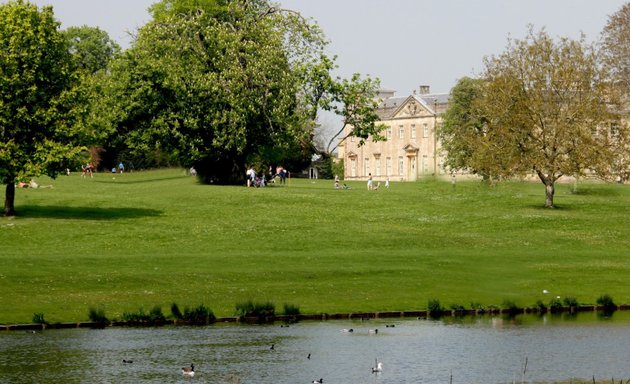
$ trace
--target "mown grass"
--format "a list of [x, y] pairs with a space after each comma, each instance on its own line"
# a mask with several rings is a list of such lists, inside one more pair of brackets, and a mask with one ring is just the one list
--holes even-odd
[[34, 313], [44, 313], [47, 322], [88, 320], [89, 308], [102, 308], [109, 319], [121, 318], [123, 313], [158, 305], [167, 308], [173, 303], [192, 308], [203, 304], [220, 317], [234, 315], [236, 303], [250, 301], [298, 305], [301, 313], [378, 311], [426, 309], [428, 300], [437, 298], [445, 308], [474, 302], [490, 307], [509, 301], [521, 306], [534, 306], [537, 300], [549, 301], [554, 295], [575, 297], [581, 303], [593, 304], [603, 293], [611, 296], [617, 304], [629, 303], [630, 249], [630, 186], [611, 184], [581, 184], [578, 193], [571, 193], [572, 185], [558, 185], [555, 210], [543, 209], [544, 191], [540, 183], [504, 183], [491, 187], [475, 181], [452, 184], [433, 180], [410, 183], [393, 183], [389, 190], [367, 191], [363, 182], [349, 182], [350, 190], [334, 190], [332, 181], [291, 180], [289, 185], [261, 189], [201, 185], [179, 169], [119, 174], [96, 174], [93, 179], [82, 179], [78, 173], [52, 180], [40, 179], [40, 184], [53, 184], [53, 189], [19, 189], [16, 198], [17, 218], [0, 218], [0, 323], [29, 323]]

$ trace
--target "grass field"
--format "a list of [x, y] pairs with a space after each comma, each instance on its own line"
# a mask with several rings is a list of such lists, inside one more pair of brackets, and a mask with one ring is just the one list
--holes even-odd
[[236, 304], [249, 300], [274, 302], [279, 311], [285, 302], [299, 306], [302, 313], [408, 310], [426, 309], [428, 299], [439, 299], [443, 306], [480, 304], [500, 306], [507, 299], [521, 306], [532, 306], [538, 299], [547, 302], [556, 295], [576, 297], [580, 303], [594, 304], [598, 296], [609, 293], [617, 304], [630, 303], [630, 185], [582, 184], [574, 194], [569, 184], [557, 187], [555, 210], [544, 209], [544, 188], [538, 183], [503, 183], [491, 188], [478, 182], [451, 183], [429, 180], [412, 183], [393, 183], [389, 190], [367, 191], [363, 182], [349, 182], [351, 190], [334, 190], [332, 181], [291, 180], [289, 185], [258, 189], [201, 185], [178, 169], [118, 174], [96, 174], [93, 179], [82, 179], [80, 174], [38, 180], [42, 185], [53, 184], [53, 189], [19, 189], [16, 193], [17, 218], [0, 218], [0, 323], [29, 323], [36, 312], [44, 314], [47, 322], [87, 320], [89, 307], [102, 307], [109, 318], [119, 318], [123, 312], [160, 305], [168, 316], [171, 302], [182, 307], [203, 304], [220, 316], [233, 316]]

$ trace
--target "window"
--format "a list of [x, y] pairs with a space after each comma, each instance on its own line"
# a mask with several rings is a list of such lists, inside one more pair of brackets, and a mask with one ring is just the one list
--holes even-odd
[[402, 156], [401, 155], [398, 159], [398, 173], [401, 177], [403, 174], [404, 161]]
[[412, 124], [411, 127], [410, 133], [410, 137], [411, 139], [415, 139], [416, 137], [416, 128], [415, 124]]
[[422, 169], [423, 173], [427, 174], [428, 172], [428, 159], [427, 155], [423, 155], [422, 162]]
[[429, 136], [429, 128], [427, 123], [424, 123], [423, 128], [423, 136], [424, 138], [428, 138]]
[[370, 174], [370, 160], [369, 158], [365, 158], [364, 161], [364, 175], [366, 176]]
[[405, 126], [401, 125], [399, 127], [399, 137], [400, 139], [404, 139], [404, 127]]
[[377, 157], [375, 160], [375, 175], [377, 176], [381, 176], [381, 161], [380, 157]]
[[357, 175], [357, 160], [356, 158], [352, 158], [350, 159], [351, 165], [351, 175], [352, 177], [356, 177]]
[[619, 124], [615, 123], [612, 123], [610, 126], [610, 133], [611, 137], [615, 138], [619, 137], [620, 127], [619, 129]]
[[387, 157], [386, 160], [386, 176], [390, 176], [392, 173], [392, 161], [391, 157]]
[[386, 132], [386, 137], [387, 139], [391, 139], [392, 137], [392, 127], [390, 126], [388, 126]]

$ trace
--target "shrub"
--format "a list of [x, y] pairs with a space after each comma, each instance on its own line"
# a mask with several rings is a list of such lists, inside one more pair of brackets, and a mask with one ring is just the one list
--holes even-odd
[[44, 318], [44, 314], [42, 313], [34, 313], [32, 318], [32, 322], [38, 324], [47, 324], [46, 320]]
[[558, 313], [562, 311], [562, 303], [559, 298], [554, 298], [553, 300], [552, 298], [549, 304], [549, 309], [551, 313]]
[[548, 307], [544, 303], [542, 300], [538, 300], [536, 303], [535, 307], [537, 308], [540, 313], [544, 313], [547, 312]]
[[259, 303], [255, 303], [250, 300], [243, 303], [238, 303], [236, 306], [236, 315], [243, 317], [256, 317], [260, 323], [266, 320], [275, 316], [275, 306], [272, 302]]
[[566, 296], [563, 300], [564, 305], [570, 307], [577, 307], [579, 304], [576, 298], [571, 296]]
[[300, 310], [299, 306], [285, 303], [283, 306], [284, 312], [283, 310], [284, 315], [291, 316], [299, 315], [300, 314]]
[[610, 313], [614, 312], [617, 308], [617, 306], [614, 302], [612, 297], [607, 294], [605, 294], [601, 296], [596, 301], [598, 305], [603, 307], [604, 312]]
[[485, 313], [486, 309], [485, 308], [482, 304], [474, 302], [471, 302], [471, 308], [477, 312], [478, 313]]
[[105, 323], [109, 322], [108, 318], [106, 317], [105, 312], [103, 308], [95, 309], [97, 308], [90, 307], [89, 310], [88, 317], [90, 321], [98, 323]]
[[513, 316], [517, 315], [520, 311], [520, 309], [514, 301], [508, 300], [507, 299], [503, 301], [503, 303], [502, 308], [507, 309], [508, 313], [509, 316]]
[[458, 316], [461, 316], [465, 314], [466, 309], [463, 305], [459, 304], [452, 304], [450, 307], [454, 314]]
[[195, 308], [189, 309], [190, 308], [185, 308], [182, 318], [184, 321], [195, 324], [210, 324], [215, 322], [216, 317], [211, 309], [207, 308], [202, 304]]
[[148, 324], [156, 324], [165, 322], [166, 318], [163, 314], [160, 306], [154, 306], [148, 314], [144, 312], [144, 308], [140, 308], [137, 313], [129, 312], [124, 312], [122, 316], [123, 320], [133, 324], [145, 323]]
[[171, 312], [174, 317], [179, 320], [181, 320], [183, 319], [183, 315], [180, 310], [177, 304], [175, 303], [174, 302], [171, 306]]
[[441, 317], [442, 313], [443, 313], [444, 309], [441, 305], [439, 299], [430, 299], [428, 302], [428, 315], [433, 318], [437, 318]]
[[149, 322], [153, 323], [164, 322], [166, 319], [162, 311], [160, 306], [155, 306], [149, 313]]
[[241, 303], [237, 303], [235, 307], [236, 311], [235, 311], [237, 316], [245, 317], [246, 316], [254, 311], [254, 305], [253, 303], [250, 299], [249, 301]]

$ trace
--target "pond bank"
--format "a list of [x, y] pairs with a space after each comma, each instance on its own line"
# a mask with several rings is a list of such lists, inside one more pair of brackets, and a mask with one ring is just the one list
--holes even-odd
[[[169, 319], [157, 322], [140, 322], [120, 321], [98, 322], [82, 322], [11, 324], [0, 324], [0, 331], [38, 331], [50, 329], [93, 328], [120, 327], [150, 327], [186, 325], [210, 325], [218, 323], [267, 324], [277, 322], [292, 323], [303, 321], [350, 320], [396, 318], [417, 318], [421, 319], [447, 317], [491, 315], [502, 315], [515, 316], [521, 314], [540, 314], [551, 313], [555, 314], [585, 312], [605, 312], [605, 307], [593, 305], [582, 305], [575, 307], [560, 307], [553, 310], [536, 308], [493, 308], [481, 310], [446, 310], [434, 314], [427, 310], [413, 311], [358, 312], [350, 313], [334, 313], [283, 315], [267, 317], [224, 317], [216, 318], [214, 322], [206, 323], [193, 323]], [[630, 305], [618, 305], [615, 310], [622, 311], [630, 311]]]

